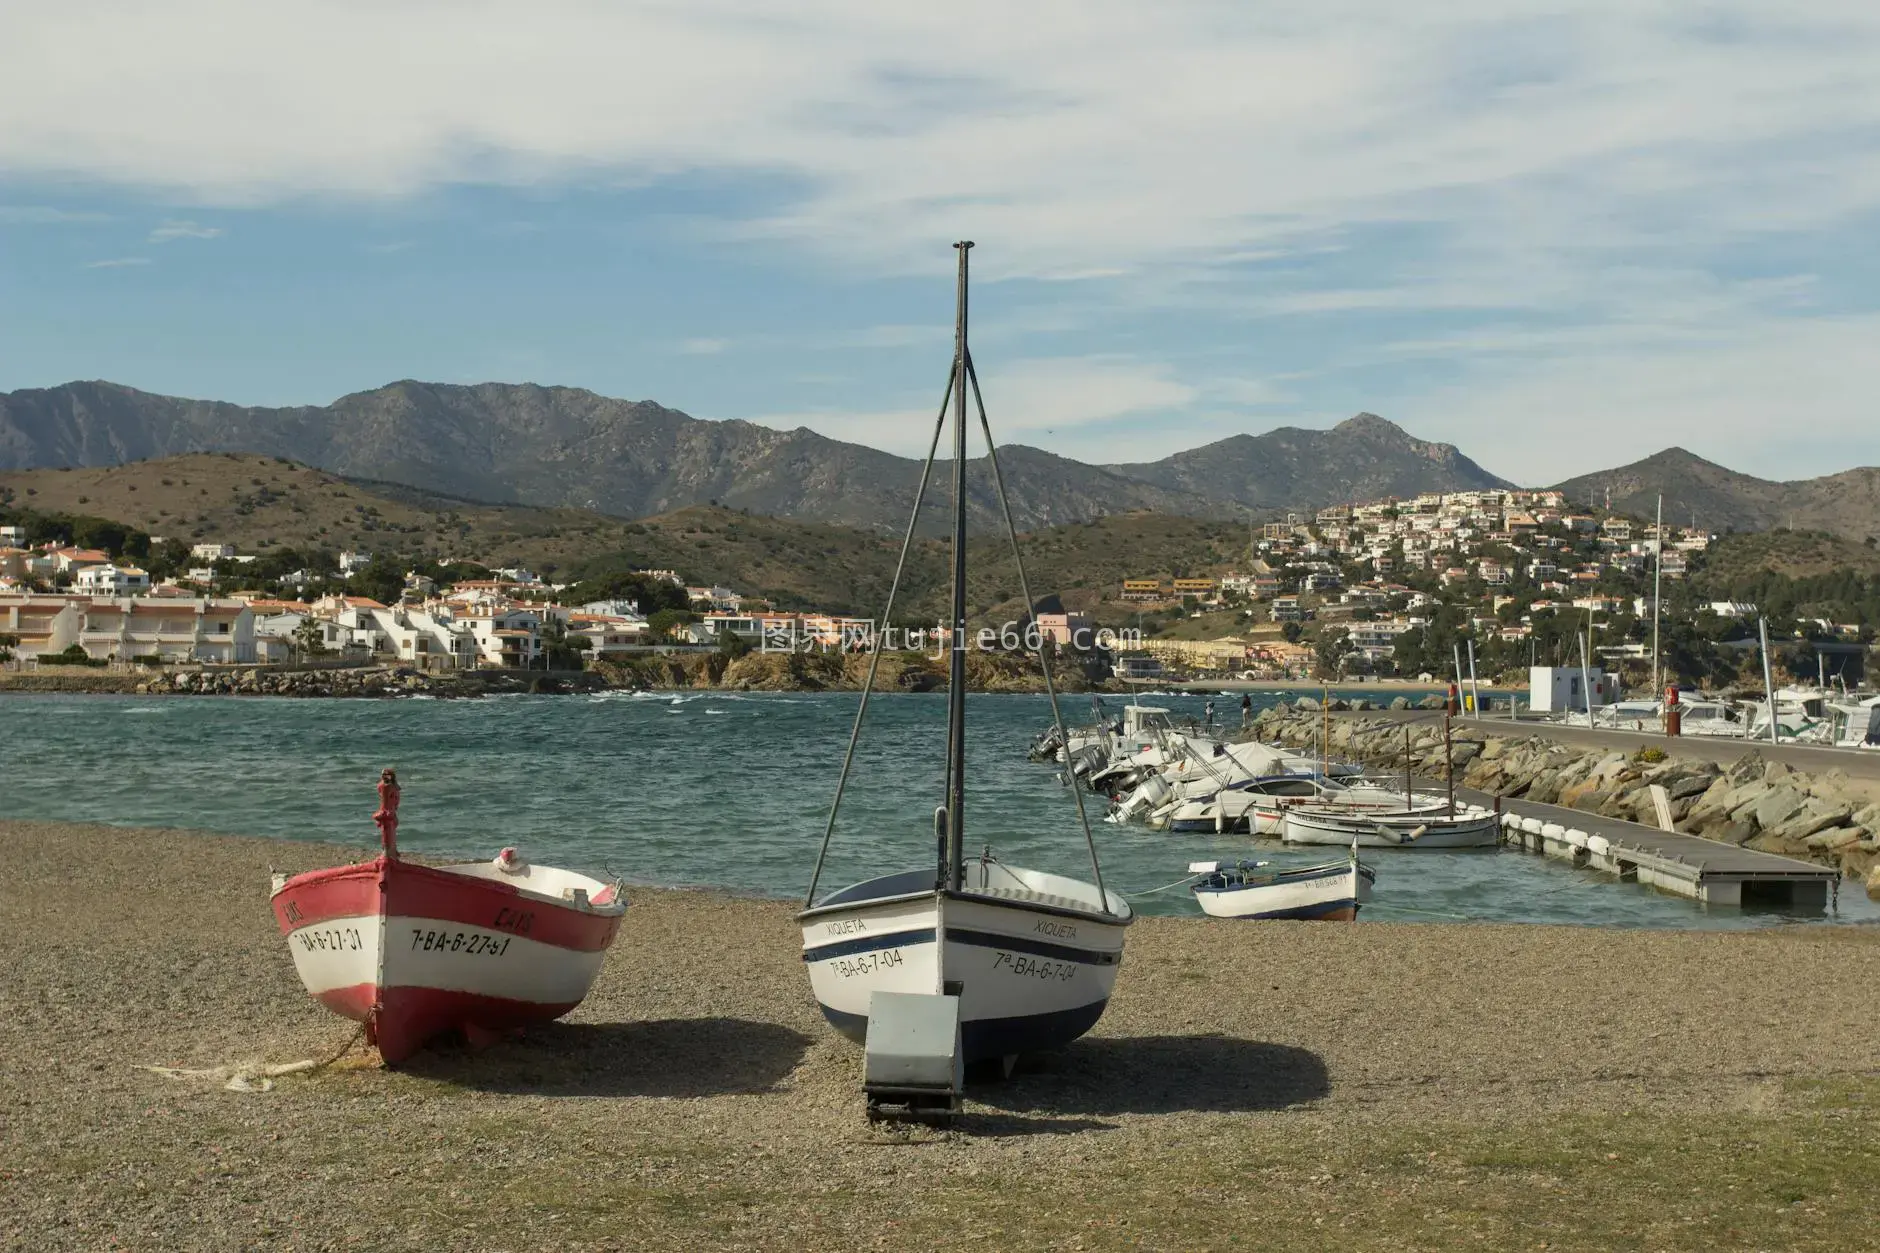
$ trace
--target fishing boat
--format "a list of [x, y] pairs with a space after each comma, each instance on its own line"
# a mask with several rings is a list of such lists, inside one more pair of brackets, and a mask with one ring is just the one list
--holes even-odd
[[1474, 806], [1413, 811], [1367, 812], [1320, 805], [1294, 807], [1285, 812], [1281, 838], [1288, 843], [1424, 849], [1446, 849], [1492, 847], [1500, 842], [1500, 828], [1495, 814], [1486, 808]]
[[618, 887], [573, 872], [531, 864], [506, 847], [492, 861], [427, 867], [400, 858], [395, 845], [399, 791], [395, 775], [387, 769], [379, 783], [382, 854], [369, 861], [274, 878], [271, 906], [307, 992], [336, 1014], [363, 1023], [367, 1038], [389, 1066], [405, 1060], [434, 1038], [455, 1029], [480, 1044], [513, 1029], [562, 1017], [581, 1003], [598, 973], [626, 908]]
[[1445, 804], [1434, 796], [1406, 796], [1403, 790], [1333, 778], [1317, 773], [1271, 775], [1228, 784], [1213, 795], [1187, 801], [1171, 814], [1166, 828], [1174, 833], [1244, 833], [1266, 836], [1279, 836], [1286, 812], [1298, 806], [1333, 805], [1348, 812], [1419, 812]]
[[[937, 856], [927, 864], [867, 879], [822, 898], [816, 894], [875, 681], [885, 631], [875, 632], [870, 664], [800, 922], [802, 951], [814, 996], [834, 1029], [864, 1044], [876, 993], [909, 993], [957, 997], [960, 1060], [967, 1063], [999, 1059], [1008, 1069], [1018, 1054], [1060, 1048], [1089, 1030], [1105, 1011], [1120, 965], [1132, 909], [1120, 895], [1105, 889], [1079, 786], [1070, 787], [1084, 830], [1092, 881], [1007, 864], [988, 847], [977, 857], [967, 856], [966, 616], [967, 390], [971, 389], [1026, 605], [1038, 604], [1031, 594], [967, 338], [969, 241], [958, 244], [956, 351], [882, 622], [893, 621], [893, 608], [951, 405], [953, 414], [951, 623], [945, 784], [933, 821]], [[1041, 637], [1028, 630], [1046, 679], [1057, 744], [1069, 744]]]
[[1355, 846], [1347, 859], [1306, 867], [1270, 870], [1268, 861], [1198, 862], [1189, 864], [1189, 873], [1204, 876], [1191, 887], [1198, 904], [1208, 916], [1228, 918], [1350, 921], [1357, 918], [1361, 905], [1370, 900], [1375, 877], [1373, 869], [1360, 863]]

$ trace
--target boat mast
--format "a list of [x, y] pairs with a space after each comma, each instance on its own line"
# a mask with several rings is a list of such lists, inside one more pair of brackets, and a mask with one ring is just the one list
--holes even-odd
[[962, 886], [964, 843], [965, 748], [966, 508], [968, 321], [968, 260], [972, 241], [956, 242], [958, 257], [954, 399], [955, 413], [951, 631], [950, 635], [947, 793], [947, 838], [944, 887], [958, 891]]
[[1660, 686], [1661, 666], [1660, 635], [1660, 608], [1663, 548], [1665, 541], [1663, 521], [1663, 498], [1662, 493], [1657, 497], [1654, 573], [1652, 609], [1652, 695], [1662, 702], [1665, 694]]

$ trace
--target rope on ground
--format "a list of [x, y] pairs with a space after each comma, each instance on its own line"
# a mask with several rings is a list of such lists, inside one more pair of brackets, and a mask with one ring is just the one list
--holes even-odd
[[1133, 899], [1166, 891], [1186, 885], [1204, 877], [1204, 873], [1196, 873], [1162, 886], [1141, 891], [1120, 893], [1126, 899]]
[[246, 1092], [266, 1092], [273, 1088], [273, 1079], [290, 1074], [312, 1074], [331, 1066], [347, 1053], [363, 1036], [366, 1026], [362, 1023], [333, 1054], [323, 1059], [306, 1059], [289, 1063], [267, 1064], [254, 1063], [204, 1068], [181, 1068], [139, 1064], [136, 1068], [172, 1079], [222, 1079], [226, 1090]]

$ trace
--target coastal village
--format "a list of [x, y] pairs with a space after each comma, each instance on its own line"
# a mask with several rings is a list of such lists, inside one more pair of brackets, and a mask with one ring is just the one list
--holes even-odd
[[[1089, 677], [1153, 683], [1167, 679], [1424, 679], [1452, 673], [1450, 641], [1466, 640], [1469, 657], [1489, 675], [1575, 661], [1565, 641], [1587, 631], [1594, 664], [1610, 672], [1647, 666], [1654, 587], [1661, 589], [1672, 629], [1746, 638], [1758, 607], [1736, 600], [1693, 601], [1675, 590], [1714, 538], [1702, 528], [1656, 524], [1572, 503], [1557, 489], [1425, 493], [1408, 499], [1347, 503], [1249, 526], [1243, 560], [1231, 566], [1127, 577], [1114, 586], [1050, 596], [1031, 616], [1039, 635], [1090, 660]], [[288, 666], [316, 661], [374, 662], [426, 672], [576, 670], [662, 651], [865, 652], [876, 622], [858, 612], [789, 608], [735, 587], [689, 584], [677, 569], [636, 569], [613, 579], [554, 583], [521, 566], [489, 567], [472, 557], [411, 565], [396, 555], [349, 549], [294, 569], [225, 542], [142, 539], [118, 525], [86, 547], [18, 521], [0, 526], [0, 660], [15, 669], [56, 664], [124, 666]], [[1789, 634], [1858, 677], [1868, 634], [1859, 624], [1818, 618], [1791, 625]], [[1020, 639], [995, 625], [979, 643], [1010, 651]], [[914, 647], [942, 647], [948, 628], [935, 622]], [[163, 578], [130, 549], [169, 554]], [[1601, 685], [1602, 699], [1617, 698], [1618, 684]]]

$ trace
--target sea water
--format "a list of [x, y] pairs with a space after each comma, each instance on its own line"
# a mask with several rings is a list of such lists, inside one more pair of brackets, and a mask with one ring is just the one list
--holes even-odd
[[[380, 700], [208, 697], [0, 696], [0, 817], [171, 827], [374, 847], [377, 772], [395, 767], [403, 789], [400, 847], [429, 854], [482, 858], [513, 844], [528, 858], [645, 884], [710, 887], [789, 898], [804, 893], [823, 834], [858, 700], [855, 694], [683, 693]], [[1364, 920], [1533, 922], [1615, 926], [1719, 928], [1880, 920], [1858, 885], [1846, 884], [1833, 915], [1714, 909], [1520, 851], [1365, 851], [1378, 881]], [[831, 843], [821, 890], [936, 861], [933, 813], [943, 790], [945, 696], [893, 693], [873, 697]], [[976, 695], [969, 697], [968, 852], [988, 846], [1005, 862], [1089, 878], [1090, 860], [1072, 796], [1051, 766], [1026, 761], [1028, 743], [1052, 718], [1044, 696]], [[1296, 866], [1337, 857], [1336, 849], [1290, 849], [1244, 836], [1177, 835], [1103, 823], [1104, 800], [1084, 796], [1106, 886], [1130, 894], [1141, 913], [1199, 914], [1188, 890], [1151, 891], [1182, 878], [1189, 860], [1249, 858]], [[1202, 716], [1205, 697], [1153, 697], [1178, 715]], [[1062, 697], [1067, 722], [1090, 722], [1088, 698]], [[1238, 697], [1217, 697], [1217, 718], [1238, 726]], [[1280, 697], [1255, 693], [1256, 710]]]

